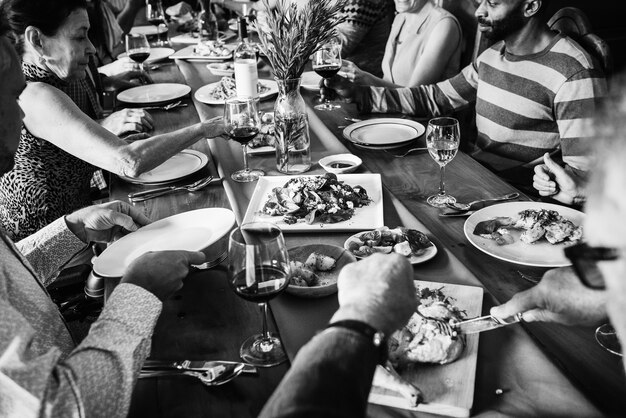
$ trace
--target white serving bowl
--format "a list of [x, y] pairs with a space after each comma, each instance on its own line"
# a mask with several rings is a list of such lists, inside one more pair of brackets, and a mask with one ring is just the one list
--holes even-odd
[[345, 154], [338, 154], [327, 156], [319, 160], [319, 163], [325, 171], [332, 173], [339, 174], [349, 173], [354, 171], [362, 164], [362, 160], [358, 157], [352, 154], [347, 153]]

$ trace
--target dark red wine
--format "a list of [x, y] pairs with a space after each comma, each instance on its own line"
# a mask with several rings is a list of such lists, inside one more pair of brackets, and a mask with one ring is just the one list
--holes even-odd
[[341, 67], [340, 66], [330, 65], [326, 65], [328, 66], [324, 66], [314, 67], [313, 70], [319, 75], [323, 78], [330, 78], [337, 74]]
[[288, 285], [288, 276], [284, 271], [271, 266], [255, 267], [255, 281], [251, 286], [247, 286], [246, 281], [246, 270], [244, 270], [231, 279], [231, 286], [237, 295], [249, 301], [256, 302], [266, 302], [281, 292]]
[[259, 129], [255, 127], [238, 127], [234, 128], [228, 132], [229, 137], [233, 140], [242, 144], [246, 144], [252, 140], [258, 133]]
[[159, 26], [161, 24], [165, 24], [165, 22], [164, 20], [160, 18], [155, 18], [157, 19], [149, 19], [148, 22], [153, 25], [155, 26]]
[[138, 63], [142, 63], [143, 62], [149, 57], [150, 53], [148, 52], [134, 52], [129, 54], [129, 57], [134, 61]]

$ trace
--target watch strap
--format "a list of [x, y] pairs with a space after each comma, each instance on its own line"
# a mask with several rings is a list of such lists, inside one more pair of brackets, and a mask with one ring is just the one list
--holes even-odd
[[374, 346], [380, 353], [378, 362], [381, 364], [385, 364], [388, 352], [387, 339], [384, 333], [375, 329], [374, 327], [362, 321], [356, 320], [340, 320], [327, 325], [326, 329], [337, 327], [345, 328], [353, 331], [363, 336], [374, 345]]

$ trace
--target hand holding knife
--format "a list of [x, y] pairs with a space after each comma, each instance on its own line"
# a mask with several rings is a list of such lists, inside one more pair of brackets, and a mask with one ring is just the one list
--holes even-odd
[[508, 325], [518, 323], [524, 319], [521, 312], [512, 317], [504, 319], [500, 319], [491, 315], [469, 319], [451, 324], [453, 330], [458, 335], [462, 334], [466, 335], [478, 333], [495, 329]]

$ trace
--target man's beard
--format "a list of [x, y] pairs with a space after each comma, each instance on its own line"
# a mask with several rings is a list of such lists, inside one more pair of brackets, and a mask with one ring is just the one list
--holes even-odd
[[9, 151], [5, 144], [0, 141], [0, 176], [4, 174], [12, 169], [14, 165], [14, 153]]
[[521, 8], [514, 10], [507, 16], [497, 21], [489, 21], [478, 16], [478, 23], [491, 27], [490, 31], [483, 32], [486, 38], [495, 41], [499, 41], [504, 39], [508, 36], [522, 28], [526, 24]]

